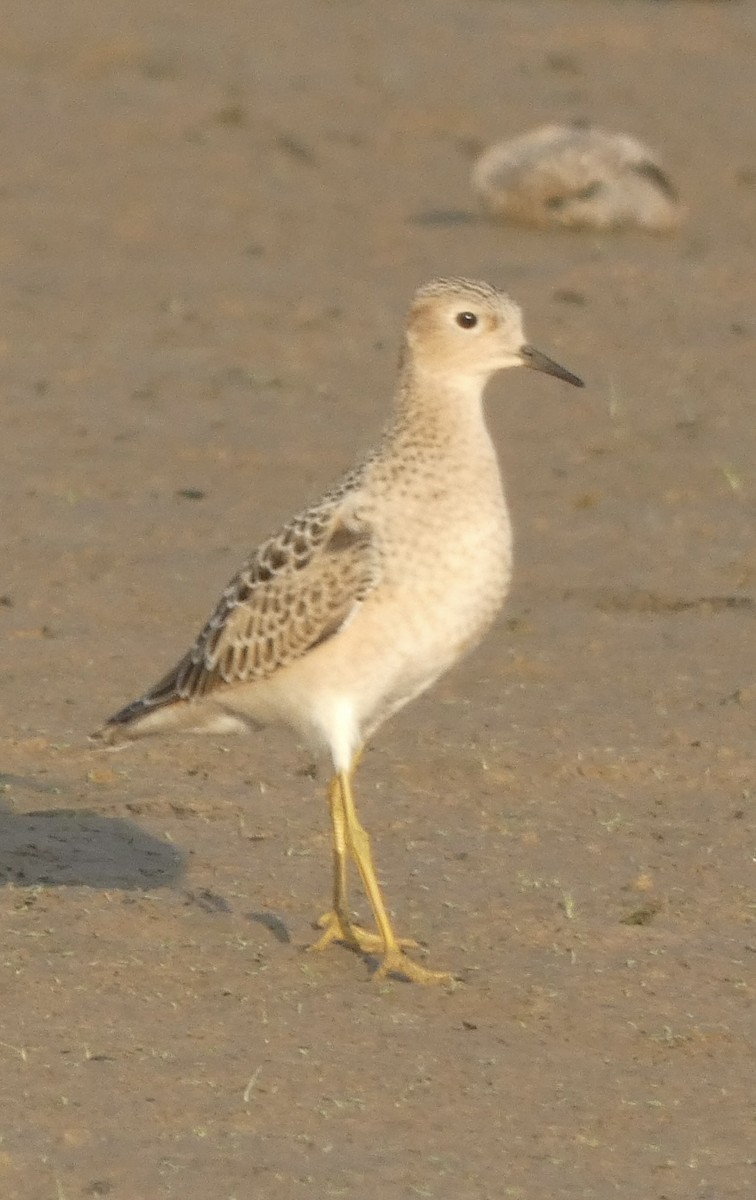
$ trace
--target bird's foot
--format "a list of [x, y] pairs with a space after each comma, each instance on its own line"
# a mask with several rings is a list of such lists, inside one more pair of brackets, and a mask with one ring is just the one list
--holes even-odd
[[324, 929], [322, 935], [309, 949], [313, 951], [320, 951], [337, 942], [363, 954], [381, 957], [381, 961], [373, 976], [376, 981], [391, 977], [421, 984], [442, 984], [451, 982], [455, 977], [450, 973], [433, 971], [405, 956], [403, 950], [418, 948], [418, 943], [412, 939], [398, 938], [387, 951], [382, 935], [367, 930], [331, 910], [322, 916], [317, 923], [318, 928]]
[[[381, 935], [367, 930], [342, 917], [333, 910], [322, 916], [317, 922], [317, 927], [323, 929], [323, 933], [310, 948], [313, 951], [322, 951], [335, 942], [344, 944], [350, 948], [365, 954], [379, 955], [385, 951], [384, 940]], [[418, 943], [411, 939], [398, 939], [398, 948], [417, 948]]]
[[394, 977], [421, 984], [437, 984], [451, 983], [455, 977], [449, 972], [432, 971], [404, 955], [401, 948], [405, 943], [400, 941], [395, 948], [393, 947], [386, 952], [373, 977], [376, 980]]

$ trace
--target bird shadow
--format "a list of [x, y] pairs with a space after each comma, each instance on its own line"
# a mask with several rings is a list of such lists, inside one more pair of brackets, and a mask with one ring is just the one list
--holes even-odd
[[[89, 809], [43, 808], [18, 812], [6, 800], [0, 799], [0, 886], [11, 884], [22, 887], [49, 886], [85, 886], [102, 889], [143, 890], [174, 885], [185, 871], [186, 855], [169, 842], [147, 833], [128, 819], [106, 816]], [[60, 789], [29, 777], [0, 774], [0, 784], [6, 788], [57, 794]]]

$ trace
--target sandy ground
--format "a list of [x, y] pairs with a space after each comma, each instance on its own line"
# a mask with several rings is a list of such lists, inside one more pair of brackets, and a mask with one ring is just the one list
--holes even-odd
[[[756, 883], [754, 876], [754, 313], [756, 8], [753, 3], [280, 0], [275, 4], [5, 1], [0, 38], [3, 469], [1, 835], [0, 1195], [6, 1200], [229, 1200], [346, 1197], [457, 1200], [724, 1200], [755, 1195], [754, 1006]], [[489, 415], [507, 473], [519, 548], [512, 600], [484, 647], [380, 734], [361, 769], [361, 804], [399, 927], [428, 944], [430, 965], [457, 970], [465, 981], [449, 991], [370, 982], [370, 964], [340, 948], [318, 958], [302, 953], [329, 892], [329, 836], [323, 774], [283, 731], [248, 740], [163, 740], [107, 756], [88, 748], [86, 733], [163, 671], [185, 647], [249, 547], [339, 474], [384, 422], [404, 309], [415, 285], [440, 272], [491, 278], [524, 303], [531, 341], [587, 379], [585, 393], [515, 371], [491, 385]], [[582, 116], [654, 144], [692, 208], [689, 224], [675, 240], [522, 232], [477, 220], [467, 178], [477, 148], [546, 120]]]

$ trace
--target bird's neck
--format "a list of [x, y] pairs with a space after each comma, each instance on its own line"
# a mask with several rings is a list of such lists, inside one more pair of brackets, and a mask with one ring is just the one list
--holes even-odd
[[489, 442], [483, 409], [483, 392], [487, 378], [467, 373], [451, 374], [447, 371], [437, 372], [408, 358], [401, 365], [393, 418], [387, 430], [387, 436], [394, 444], [420, 441], [439, 448], [456, 447], [457, 451], [466, 443]]

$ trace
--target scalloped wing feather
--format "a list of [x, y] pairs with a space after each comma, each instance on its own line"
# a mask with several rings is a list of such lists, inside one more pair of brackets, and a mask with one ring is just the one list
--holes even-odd
[[225, 686], [265, 679], [336, 634], [377, 583], [379, 559], [370, 526], [356, 514], [352, 490], [344, 485], [324, 501], [301, 514], [277, 534], [262, 543], [225, 590], [217, 606], [192, 647], [179, 663], [144, 695], [111, 717], [107, 726], [126, 725], [157, 708], [178, 702], [197, 699]]

